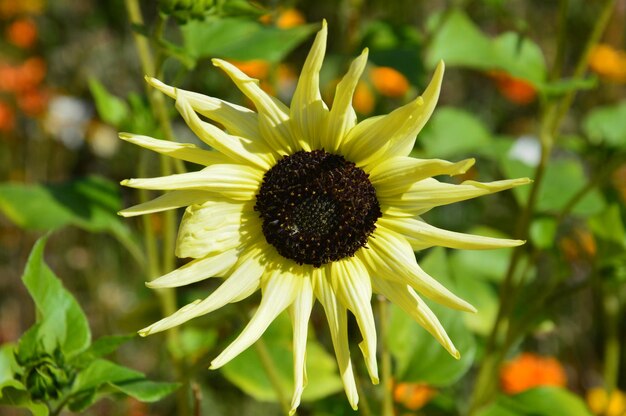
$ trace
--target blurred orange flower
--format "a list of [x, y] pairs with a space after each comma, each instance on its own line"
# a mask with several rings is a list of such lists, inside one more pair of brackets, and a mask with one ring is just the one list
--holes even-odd
[[355, 111], [363, 115], [368, 115], [373, 111], [375, 103], [375, 98], [373, 93], [370, 88], [367, 84], [363, 82], [358, 82], [353, 98], [353, 106]]
[[418, 410], [430, 401], [438, 391], [424, 383], [397, 383], [394, 388], [393, 394], [395, 402], [401, 404], [409, 410]]
[[390, 97], [400, 97], [406, 94], [409, 88], [409, 83], [406, 77], [394, 68], [382, 66], [384, 67], [377, 67], [370, 70], [370, 78], [376, 90], [382, 95]]
[[9, 105], [5, 103], [0, 101], [0, 132], [9, 132], [13, 130], [15, 123], [15, 116], [14, 111]]
[[594, 415], [609, 416], [624, 416], [626, 413], [626, 395], [621, 391], [616, 389], [609, 395], [605, 389], [597, 387], [589, 390], [586, 395], [586, 399], [590, 409]]
[[21, 64], [16, 66], [5, 63], [0, 63], [0, 91], [12, 92], [17, 93], [34, 89], [42, 82], [46, 74], [46, 63], [41, 57], [31, 57]]
[[530, 353], [522, 353], [513, 360], [502, 366], [500, 373], [500, 379], [502, 388], [505, 393], [512, 394], [516, 394], [535, 387], [542, 386], [552, 386], [565, 387], [567, 382], [565, 372], [561, 364], [554, 357], [543, 357]]
[[578, 226], [559, 240], [559, 247], [566, 258], [570, 262], [593, 258], [596, 254], [597, 248], [595, 239], [592, 233], [585, 227]]
[[6, 37], [9, 42], [21, 48], [29, 48], [33, 46], [37, 39], [37, 27], [32, 19], [25, 18], [14, 21], [6, 30]]
[[39, 14], [43, 11], [45, 4], [45, 0], [0, 0], [0, 16], [5, 18], [9, 18], [17, 15], [24, 14]]
[[598, 44], [592, 51], [589, 58], [589, 63], [590, 69], [601, 77], [611, 81], [622, 83], [626, 82], [626, 52], [614, 48], [606, 44]]
[[302, 13], [296, 9], [290, 8], [286, 9], [280, 13], [276, 20], [276, 26], [283, 29], [286, 29], [302, 25], [306, 23], [306, 19]]
[[612, 180], [613, 185], [619, 193], [623, 201], [626, 203], [626, 164], [623, 164], [615, 170], [612, 175], [611, 182]]
[[523, 79], [514, 77], [503, 71], [490, 71], [489, 75], [495, 80], [497, 88], [502, 95], [508, 100], [513, 103], [523, 105], [530, 104], [536, 97], [537, 92], [533, 85]]
[[256, 59], [255, 60], [241, 61], [231, 61], [231, 63], [243, 72], [250, 77], [260, 79], [266, 78], [268, 74], [269, 70], [269, 64], [266, 60]]
[[17, 104], [19, 109], [25, 114], [29, 116], [35, 116], [39, 115], [45, 111], [48, 102], [49, 96], [47, 92], [43, 90], [39, 89], [31, 89], [33, 90], [28, 90], [20, 94], [17, 98]]

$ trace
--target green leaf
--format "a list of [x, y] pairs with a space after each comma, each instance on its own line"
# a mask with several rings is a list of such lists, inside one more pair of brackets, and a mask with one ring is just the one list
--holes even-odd
[[[461, 354], [461, 358], [457, 360], [453, 357], [426, 331], [395, 305], [391, 305], [390, 311], [391, 315], [387, 341], [390, 351], [396, 362], [396, 378], [401, 381], [416, 382], [424, 382], [434, 386], [443, 387], [453, 384], [468, 371], [472, 363], [476, 348], [474, 337], [467, 329], [461, 317], [461, 312], [453, 310], [437, 305], [430, 305], [448, 334]], [[453, 283], [450, 277], [445, 252], [441, 247], [432, 250], [420, 263], [423, 269], [440, 281], [447, 287], [454, 291]]]
[[0, 400], [3, 396], [3, 389], [11, 387], [17, 390], [26, 390], [22, 383], [14, 378], [15, 373], [19, 371], [20, 367], [16, 361], [14, 352], [15, 350], [15, 345], [9, 344], [0, 345]]
[[87, 319], [75, 298], [63, 287], [61, 282], [48, 267], [44, 262], [43, 255], [47, 237], [42, 237], [37, 241], [30, 254], [22, 279], [37, 307], [38, 322], [40, 322], [39, 335], [50, 353], [58, 344], [62, 351], [69, 356], [79, 353], [89, 346], [91, 339], [91, 335]]
[[425, 156], [431, 158], [447, 158], [451, 156], [463, 155], [489, 145], [491, 138], [489, 132], [479, 119], [468, 112], [458, 109], [450, 107], [439, 107], [418, 137], [418, 142], [421, 143], [424, 149]]
[[45, 231], [54, 230], [67, 225], [74, 225], [91, 232], [108, 232], [117, 238], [139, 260], [143, 258], [130, 230], [120, 219], [116, 214], [121, 208], [121, 202], [118, 185], [104, 178], [93, 176], [84, 178], [64, 183], [45, 185], [41, 184], [5, 183], [0, 184], [0, 210], [13, 222], [24, 229]]
[[537, 218], [532, 221], [530, 228], [530, 238], [535, 246], [542, 249], [548, 249], [554, 246], [557, 224], [555, 219], [547, 217], [543, 217], [541, 218]]
[[550, 416], [557, 415], [580, 416], [591, 416], [591, 412], [587, 408], [584, 403], [579, 397], [564, 389], [555, 387], [541, 387], [531, 389], [513, 396], [506, 396], [502, 395], [497, 398], [494, 404], [479, 412], [479, 416]]
[[42, 403], [36, 403], [31, 400], [28, 392], [21, 389], [17, 389], [13, 387], [7, 387], [4, 391], [3, 395], [0, 399], [0, 406], [4, 405], [25, 408], [29, 410], [34, 416], [49, 416], [49, 411], [46, 405]]
[[135, 334], [130, 334], [128, 335], [104, 336], [94, 341], [92, 345], [72, 360], [72, 365], [81, 368], [86, 366], [95, 359], [103, 357], [116, 351], [119, 346], [127, 342], [136, 336]]
[[626, 246], [626, 234], [621, 216], [619, 204], [612, 204], [603, 212], [589, 219], [589, 224], [594, 233], [605, 240], [614, 242], [622, 246]]
[[[314, 401], [342, 390], [342, 384], [337, 372], [336, 364], [333, 356], [329, 355], [310, 333], [307, 342], [306, 366], [308, 378], [308, 383], [302, 395], [303, 401]], [[249, 348], [223, 367], [221, 370], [225, 377], [245, 392], [260, 401], [277, 400], [275, 391], [272, 386], [261, 363], [255, 348]], [[294, 388], [293, 381], [293, 357], [291, 327], [288, 316], [283, 313], [276, 318], [262, 337], [271, 356], [282, 385], [284, 391], [292, 392]]]
[[610, 147], [614, 147], [626, 149], [626, 126], [624, 122], [626, 118], [626, 101], [613, 105], [597, 107], [587, 115], [583, 121], [583, 129], [585, 133], [591, 141], [597, 144], [604, 144]]
[[95, 388], [87, 390], [74, 394], [68, 403], [68, 408], [73, 412], [81, 412], [85, 410], [93, 404], [96, 400], [96, 389]]
[[113, 388], [122, 392], [127, 395], [131, 396], [142, 402], [155, 402], [172, 393], [180, 387], [180, 383], [155, 382], [146, 380], [132, 382], [112, 383]]
[[[565, 157], [551, 160], [546, 169], [544, 179], [540, 185], [536, 208], [539, 212], [558, 213], [563, 209], [576, 193], [586, 186], [589, 181], [582, 163], [579, 159]], [[573, 208], [571, 212], [576, 215], [587, 217], [599, 213], [604, 209], [606, 204], [602, 194], [595, 188], [586, 194]], [[507, 177], [522, 177], [527, 176], [532, 178], [534, 168], [518, 160], [509, 159], [504, 159], [501, 165]], [[513, 189], [514, 194], [523, 206], [526, 203], [531, 187], [526, 186]]]
[[186, 357], [192, 364], [198, 360], [215, 345], [218, 335], [216, 329], [212, 329], [187, 327], [181, 329], [179, 338], [176, 343], [172, 343], [167, 346], [175, 357], [180, 358]]
[[542, 87], [546, 78], [545, 62], [541, 50], [534, 42], [515, 33], [509, 32], [501, 35], [494, 39], [487, 36], [460, 10], [453, 10], [449, 14], [432, 39], [426, 58], [428, 65], [434, 67], [439, 60], [444, 60], [448, 66], [459, 66], [483, 71], [494, 70], [503, 70], [515, 77], [525, 79], [537, 87]]
[[78, 374], [72, 386], [72, 393], [76, 393], [96, 388], [108, 383], [114, 383], [114, 384], [131, 381], [142, 381], [146, 378], [143, 373], [139, 372], [104, 359], [96, 359], [85, 369]]
[[[473, 279], [486, 280], [497, 282], [502, 280], [506, 272], [512, 252], [512, 249], [502, 248], [501, 249], [485, 250], [454, 250], [450, 256], [451, 266], [454, 272], [454, 276], [460, 280], [466, 276]], [[509, 238], [511, 237], [491, 228], [483, 227], [474, 227], [466, 233], [499, 238]]]
[[230, 59], [242, 61], [256, 59], [261, 59], [271, 62], [279, 62], [291, 51], [310, 36], [316, 29], [318, 25], [305, 25], [287, 29], [282, 29], [241, 18], [209, 18], [204, 21], [190, 21], [181, 27], [185, 50], [196, 58], [205, 57]]
[[129, 110], [125, 101], [109, 93], [104, 86], [96, 78], [89, 78], [89, 87], [95, 102], [98, 114], [102, 120], [111, 125], [119, 128], [122, 124], [129, 116]]

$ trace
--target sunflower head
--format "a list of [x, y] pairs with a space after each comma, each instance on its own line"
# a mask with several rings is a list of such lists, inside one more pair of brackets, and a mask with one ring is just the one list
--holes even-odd
[[[326, 48], [327, 27], [324, 21], [302, 70], [290, 107], [264, 92], [257, 82], [226, 61], [215, 59], [214, 64], [224, 71], [255, 107], [256, 112], [219, 99], [172, 87], [150, 77], [147, 82], [175, 100], [178, 111], [195, 134], [213, 150], [131, 134], [120, 134], [122, 139], [175, 158], [205, 166], [201, 170], [157, 178], [125, 180], [122, 184], [136, 188], [165, 190], [162, 197], [124, 210], [120, 215], [129, 216], [185, 207], [175, 254], [192, 259], [187, 264], [148, 283], [153, 288], [178, 287], [216, 276], [225, 278], [217, 290], [140, 331], [141, 336], [161, 331], [243, 299], [260, 290], [262, 294], [257, 310], [239, 336], [211, 364], [211, 368], [221, 367], [256, 341], [278, 314], [288, 309], [293, 325], [294, 383], [292, 414], [298, 406], [305, 383], [305, 351], [309, 319], [314, 302], [319, 300], [328, 320], [331, 337], [344, 387], [350, 404], [356, 409], [358, 398], [348, 343], [348, 311], [355, 317], [363, 339], [359, 346], [372, 382], [378, 383], [376, 352], [377, 336], [371, 302], [373, 292], [396, 304], [430, 332], [456, 359], [460, 355], [437, 318], [419, 295], [455, 309], [474, 312], [475, 308], [455, 295], [419, 267], [413, 251], [435, 246], [475, 249], [511, 247], [524, 242], [468, 235], [439, 229], [424, 222], [420, 216], [435, 207], [485, 195], [527, 183], [527, 178], [486, 183], [468, 181], [457, 184], [439, 182], [434, 176], [463, 174], [474, 162], [473, 158], [455, 163], [437, 159], [417, 159], [409, 156], [417, 135], [435, 109], [445, 66], [440, 62], [422, 95], [387, 115], [368, 118], [358, 122], [351, 101], [367, 62], [367, 49], [353, 61], [343, 79], [337, 85], [332, 108], [322, 100], [319, 87], [319, 74]], [[205, 122], [201, 115], [215, 123]]]

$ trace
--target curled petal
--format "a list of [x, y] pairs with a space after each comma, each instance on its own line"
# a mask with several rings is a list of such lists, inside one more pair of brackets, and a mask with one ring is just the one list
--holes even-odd
[[264, 284], [261, 302], [256, 312], [248, 324], [237, 338], [217, 357], [211, 363], [211, 369], [215, 369], [220, 368], [238, 355], [259, 339], [273, 320], [294, 301], [296, 296], [300, 291], [303, 283], [303, 277], [286, 271], [277, 271], [267, 278]]

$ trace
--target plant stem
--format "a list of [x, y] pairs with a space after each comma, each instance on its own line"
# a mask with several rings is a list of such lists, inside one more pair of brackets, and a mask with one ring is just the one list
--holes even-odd
[[382, 411], [383, 416], [394, 416], [392, 395], [393, 381], [391, 367], [391, 357], [388, 346], [387, 339], [387, 335], [389, 319], [389, 314], [387, 300], [380, 296], [378, 297], [379, 309], [379, 322], [381, 342], [381, 370], [383, 394]]
[[360, 399], [358, 408], [359, 412], [362, 416], [372, 416], [372, 412], [368, 401], [364, 391], [361, 383], [361, 379], [356, 372], [356, 368], [352, 367], [355, 373], [355, 384], [357, 391], [357, 393]]
[[605, 318], [605, 326], [606, 336], [604, 352], [604, 361], [603, 376], [606, 391], [610, 395], [617, 386], [620, 357], [619, 322], [619, 300], [617, 294], [607, 291], [604, 296], [603, 306]]
[[[475, 387], [471, 398], [469, 415], [473, 415], [485, 404], [492, 400], [497, 388], [497, 372], [510, 347], [510, 340], [502, 343], [503, 324], [513, 308], [519, 287], [514, 281], [518, 267], [523, 256], [523, 248], [519, 247], [513, 252], [506, 275], [500, 288], [499, 303], [499, 309], [491, 331], [488, 338], [485, 350], [485, 357], [478, 374]], [[563, 120], [569, 110], [575, 96], [575, 91], [570, 91], [559, 100], [553, 99], [547, 102], [542, 113], [539, 136], [541, 145], [541, 159], [535, 171], [534, 182], [531, 188], [528, 200], [518, 222], [516, 233], [516, 238], [527, 239], [530, 222], [532, 218], [540, 189], [553, 145]], [[573, 74], [574, 78], [581, 78], [587, 68], [589, 55], [602, 34], [614, 7], [615, 0], [605, 0], [602, 9], [589, 38], [584, 51], [580, 57]], [[561, 4], [559, 23], [565, 25], [566, 6], [565, 2]], [[551, 74], [559, 74], [560, 70], [554, 69]], [[565, 27], [561, 27], [561, 31], [565, 32]], [[564, 45], [559, 41], [559, 47]], [[557, 56], [562, 52], [557, 51]]]
[[[174, 267], [174, 254], [176, 219], [174, 211], [167, 211], [163, 214], [163, 252], [159, 256], [156, 238], [148, 217], [144, 217], [144, 237], [148, 254], [149, 278], [151, 280], [159, 276], [163, 272], [170, 272]], [[160, 128], [166, 139], [173, 140], [172, 129], [162, 95], [151, 89], [146, 85], [146, 92], [151, 109], [159, 124]], [[155, 64], [148, 39], [134, 31], [133, 36], [143, 72], [148, 76], [154, 76], [161, 70]], [[176, 310], [176, 294], [174, 289], [159, 289], [157, 293], [160, 303], [161, 311], [164, 316], [173, 314]], [[131, 25], [144, 25], [143, 18], [138, 0], [125, 0], [125, 4]], [[189, 413], [187, 389], [181, 389], [178, 398], [179, 413], [184, 415]], [[167, 156], [160, 155], [160, 170], [162, 176], [167, 176], [172, 174], [171, 160]], [[168, 330], [166, 334], [168, 346], [176, 346], [180, 344], [178, 327]], [[184, 379], [184, 365], [177, 357], [170, 353], [170, 357], [174, 365], [176, 374], [179, 379]], [[146, 170], [146, 160], [139, 164], [141, 169]], [[147, 200], [147, 195], [140, 192], [140, 198]], [[159, 26], [159, 30], [163, 30], [163, 26]], [[162, 264], [158, 265], [161, 258]], [[142, 172], [142, 178], [146, 172]]]
[[276, 370], [274, 362], [263, 339], [259, 338], [254, 345], [255, 349], [259, 356], [262, 365], [276, 393], [278, 401], [285, 415], [289, 413], [290, 409], [290, 405], [287, 399], [282, 386], [278, 372]]

